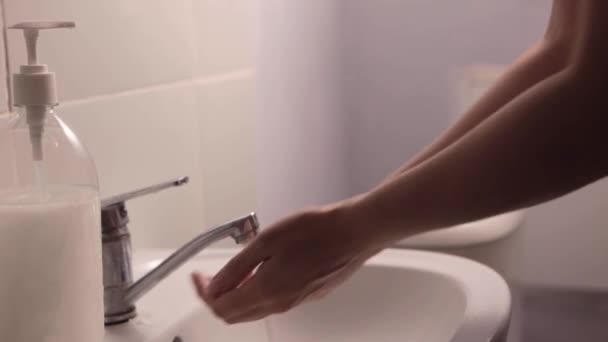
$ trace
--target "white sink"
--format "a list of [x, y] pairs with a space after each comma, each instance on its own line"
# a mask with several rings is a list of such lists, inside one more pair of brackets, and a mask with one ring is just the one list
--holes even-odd
[[[482, 265], [466, 259], [429, 252], [398, 250], [388, 250], [371, 259], [353, 278], [322, 301], [305, 304], [284, 315], [274, 316], [265, 321], [241, 325], [229, 326], [218, 320], [200, 303], [190, 284], [189, 275], [194, 269], [214, 274], [236, 251], [217, 250], [204, 253], [184, 266], [149, 293], [138, 304], [138, 317], [130, 323], [107, 328], [105, 342], [172, 342], [178, 335], [183, 342], [245, 341], [250, 342], [318, 342], [399, 341], [426, 342], [473, 342], [504, 341], [510, 314], [510, 292], [505, 282], [497, 273]], [[166, 251], [148, 251], [135, 255], [135, 273], [142, 274], [168, 255]]]

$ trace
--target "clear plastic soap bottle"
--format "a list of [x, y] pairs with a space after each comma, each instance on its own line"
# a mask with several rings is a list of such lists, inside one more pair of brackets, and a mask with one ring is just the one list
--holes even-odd
[[99, 196], [97, 172], [93, 160], [77, 136], [54, 112], [57, 102], [55, 76], [46, 65], [38, 63], [37, 41], [41, 30], [75, 27], [73, 23], [59, 22], [26, 22], [11, 27], [23, 31], [27, 46], [28, 60], [13, 77], [14, 103], [18, 110], [0, 128], [0, 341], [23, 342], [102, 342], [104, 333], [103, 322], [103, 293]]

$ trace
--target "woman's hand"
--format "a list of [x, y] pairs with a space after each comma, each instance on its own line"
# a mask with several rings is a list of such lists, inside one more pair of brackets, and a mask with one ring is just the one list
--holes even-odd
[[200, 274], [194, 274], [193, 279], [199, 295], [218, 317], [231, 324], [262, 319], [272, 314], [285, 312], [308, 299], [321, 297], [351, 276], [366, 260], [382, 250], [383, 246], [370, 233], [361, 217], [361, 212], [351, 207], [351, 203], [342, 203], [332, 207], [301, 212], [277, 223], [265, 230], [240, 253], [234, 258], [211, 280]]

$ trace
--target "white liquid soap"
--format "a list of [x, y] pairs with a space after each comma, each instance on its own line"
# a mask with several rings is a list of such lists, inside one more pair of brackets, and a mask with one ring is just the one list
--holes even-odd
[[102, 342], [104, 333], [103, 320], [103, 292], [99, 200], [97, 191], [82, 188], [63, 186], [55, 187], [47, 186], [45, 196], [41, 196], [39, 188], [25, 191], [0, 193], [0, 273], [2, 278], [0, 282], [0, 341], [23, 342]]
[[56, 114], [55, 108], [59, 102], [57, 97], [55, 75], [47, 66], [38, 61], [37, 43], [42, 30], [76, 27], [70, 22], [27, 21], [10, 27], [24, 32], [28, 60], [13, 77], [13, 101], [17, 110], [8, 127], [0, 131], [0, 141], [4, 141], [7, 147], [0, 150], [0, 168], [11, 168], [14, 172], [5, 172], [3, 181], [0, 185], [0, 342], [103, 342], [104, 336], [103, 280], [100, 206], [98, 177], [95, 163], [78, 137]]

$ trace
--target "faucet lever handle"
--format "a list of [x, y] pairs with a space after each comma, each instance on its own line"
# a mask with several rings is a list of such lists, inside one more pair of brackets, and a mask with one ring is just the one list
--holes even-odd
[[184, 177], [171, 181], [162, 183], [148, 187], [139, 189], [134, 191], [114, 196], [101, 200], [101, 208], [106, 209], [110, 207], [127, 201], [135, 198], [140, 197], [151, 194], [174, 187], [178, 187], [187, 184], [189, 181], [189, 177]]

